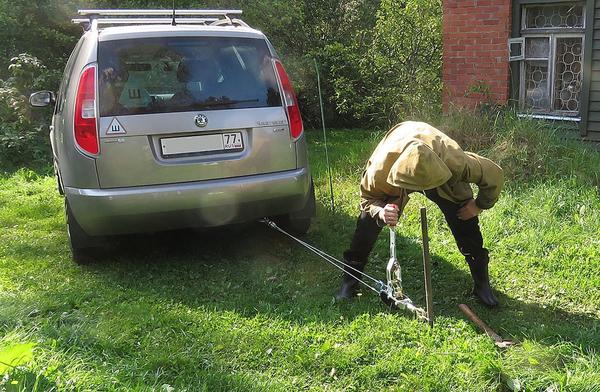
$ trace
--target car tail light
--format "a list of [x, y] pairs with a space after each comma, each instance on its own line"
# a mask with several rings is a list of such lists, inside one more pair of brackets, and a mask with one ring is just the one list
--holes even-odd
[[286, 106], [288, 118], [290, 125], [290, 134], [293, 139], [297, 139], [303, 133], [303, 124], [296, 96], [288, 76], [281, 62], [276, 60], [275, 63], [278, 75], [281, 82], [284, 98], [284, 103]]
[[96, 116], [96, 101], [95, 97], [96, 83], [96, 66], [88, 66], [81, 74], [77, 90], [75, 105], [74, 132], [76, 143], [82, 150], [91, 154], [98, 154], [99, 150]]

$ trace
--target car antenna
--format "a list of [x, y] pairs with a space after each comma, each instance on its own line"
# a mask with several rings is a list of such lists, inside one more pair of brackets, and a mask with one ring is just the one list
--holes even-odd
[[172, 4], [173, 4], [172, 22], [171, 24], [172, 26], [176, 26], [175, 13], [176, 15], [175, 8], [175, 0], [173, 0]]
[[327, 170], [328, 171], [330, 192], [331, 204], [332, 212], [336, 213], [335, 212], [334, 194], [333, 191], [331, 170], [330, 165], [328, 152], [326, 132], [324, 114], [322, 98], [319, 69], [316, 59], [317, 58], [313, 58], [315, 66], [317, 77], [318, 90], [321, 115], [321, 119], [323, 130], [323, 134], [325, 150]]

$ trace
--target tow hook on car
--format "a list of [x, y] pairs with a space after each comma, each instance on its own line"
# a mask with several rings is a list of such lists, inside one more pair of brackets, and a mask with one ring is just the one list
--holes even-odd
[[366, 287], [379, 295], [383, 302], [389, 306], [412, 312], [417, 318], [427, 322], [432, 326], [434, 321], [432, 298], [431, 271], [430, 264], [428, 231], [426, 210], [423, 206], [420, 211], [421, 215], [422, 240], [423, 250], [424, 279], [426, 302], [426, 309], [416, 306], [404, 291], [402, 285], [401, 266], [396, 256], [395, 227], [390, 227], [390, 257], [386, 270], [386, 281], [379, 280], [353, 267], [289, 233], [281, 228], [274, 221], [264, 217], [261, 222], [292, 239], [335, 267], [351, 275]]

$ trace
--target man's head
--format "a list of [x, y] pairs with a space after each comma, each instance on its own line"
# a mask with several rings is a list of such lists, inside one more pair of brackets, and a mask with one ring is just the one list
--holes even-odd
[[438, 155], [428, 146], [419, 140], [415, 139], [407, 144], [390, 169], [387, 179], [387, 182], [392, 186], [414, 191], [421, 191], [435, 188], [440, 186], [449, 180], [451, 176], [451, 172]]

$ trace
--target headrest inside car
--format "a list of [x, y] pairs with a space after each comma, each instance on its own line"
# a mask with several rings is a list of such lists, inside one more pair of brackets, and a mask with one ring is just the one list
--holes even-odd
[[186, 82], [201, 81], [205, 82], [210, 81], [216, 81], [219, 75], [217, 66], [213, 60], [190, 60], [184, 59], [179, 64], [177, 71], [177, 79], [181, 82]]

